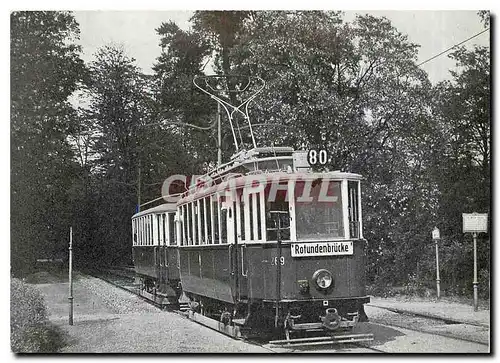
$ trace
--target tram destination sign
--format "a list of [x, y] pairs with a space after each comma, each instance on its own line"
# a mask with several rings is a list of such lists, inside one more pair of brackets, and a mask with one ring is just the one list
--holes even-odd
[[488, 228], [487, 224], [488, 218], [488, 213], [462, 213], [463, 221], [463, 233], [476, 233], [487, 232]]
[[294, 257], [325, 256], [336, 255], [353, 255], [353, 244], [352, 240], [347, 242], [321, 242], [299, 243], [295, 243], [291, 245], [291, 256]]

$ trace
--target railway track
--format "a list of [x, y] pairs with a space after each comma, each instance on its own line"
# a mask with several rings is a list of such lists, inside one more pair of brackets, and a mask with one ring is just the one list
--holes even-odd
[[[134, 283], [135, 276], [132, 270], [120, 268], [115, 268], [105, 271], [85, 271], [85, 273], [94, 277], [102, 280], [118, 288], [133, 294], [137, 296], [146, 302], [160, 309], [175, 313], [188, 318], [189, 306], [185, 303], [181, 303], [180, 309], [165, 308], [140, 295], [138, 285]], [[291, 353], [292, 352], [298, 352], [310, 351], [321, 346], [320, 352], [333, 345], [332, 341], [322, 343], [318, 342], [316, 348], [311, 347], [303, 348], [305, 347], [284, 344], [278, 347], [269, 344], [270, 339], [251, 339], [243, 339], [248, 343], [257, 345], [269, 351], [278, 353], [283, 352]], [[438, 335], [454, 339], [488, 346], [488, 344], [475, 340], [468, 339], [460, 336], [438, 332], [432, 332], [422, 329], [418, 329], [407, 324], [387, 323], [379, 323], [375, 321], [374, 324], [389, 327], [403, 328], [409, 330], [421, 333]], [[385, 353], [385, 351], [361, 342], [351, 342], [341, 344], [341, 350], [352, 348], [358, 348], [367, 349], [372, 352], [381, 353]], [[412, 316], [413, 318], [428, 319], [442, 322], [444, 324], [450, 324], [449, 319], [440, 319], [437, 317], [422, 317], [417, 314], [411, 314], [407, 312], [396, 312], [405, 316]], [[221, 332], [199, 321], [194, 321], [219, 333]], [[387, 310], [395, 312], [394, 309], [388, 308]], [[340, 346], [337, 343], [335, 347]]]

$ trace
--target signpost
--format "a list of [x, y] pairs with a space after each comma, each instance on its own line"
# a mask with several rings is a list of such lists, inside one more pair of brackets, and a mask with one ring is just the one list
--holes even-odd
[[463, 233], [472, 233], [473, 239], [474, 261], [474, 278], [473, 282], [474, 306], [474, 311], [478, 311], [478, 292], [477, 269], [477, 235], [482, 232], [486, 234], [488, 227], [487, 229], [488, 214], [484, 213], [483, 214], [477, 213], [462, 213], [463, 221]]
[[438, 246], [438, 242], [440, 239], [440, 233], [439, 228], [435, 227], [432, 232], [432, 238], [435, 243], [436, 257], [436, 283], [437, 299], [440, 299], [440, 285], [439, 266], [439, 259]]

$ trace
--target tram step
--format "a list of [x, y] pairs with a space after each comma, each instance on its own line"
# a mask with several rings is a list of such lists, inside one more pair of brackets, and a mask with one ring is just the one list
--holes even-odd
[[233, 324], [241, 326], [243, 326], [245, 322], [245, 321], [244, 317], [243, 319], [234, 319], [232, 320]]
[[372, 333], [366, 334], [353, 334], [333, 335], [320, 337], [300, 338], [280, 340], [269, 341], [269, 344], [274, 345], [297, 346], [315, 345], [330, 344], [345, 343], [362, 342], [366, 342], [373, 341], [374, 337]]

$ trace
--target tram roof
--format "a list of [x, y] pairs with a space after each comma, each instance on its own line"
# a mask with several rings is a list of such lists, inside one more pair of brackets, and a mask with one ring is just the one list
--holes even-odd
[[132, 216], [132, 218], [134, 218], [153, 213], [171, 212], [175, 212], [176, 210], [176, 204], [174, 203], [164, 203], [164, 204], [151, 208], [145, 210], [137, 213]]
[[219, 184], [191, 192], [182, 196], [180, 203], [186, 202], [206, 196], [211, 195], [218, 191], [228, 188], [231, 189], [241, 187], [251, 187], [254, 181], [263, 180], [259, 178], [265, 178], [267, 183], [274, 181], [280, 182], [292, 179], [299, 181], [303, 181], [319, 179], [329, 179], [333, 181], [348, 180], [361, 180], [362, 176], [360, 174], [337, 171], [333, 171], [331, 172], [294, 172], [296, 173], [279, 172], [234, 176], [229, 180], [224, 181]]

